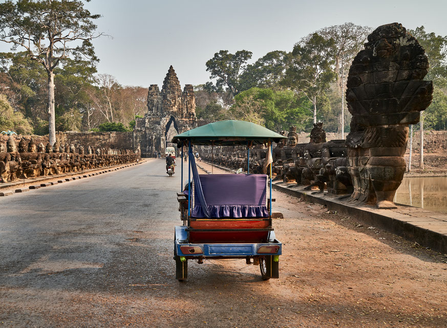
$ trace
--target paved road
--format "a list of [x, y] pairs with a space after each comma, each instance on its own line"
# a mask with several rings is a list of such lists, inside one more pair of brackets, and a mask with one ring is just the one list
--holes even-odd
[[173, 177], [166, 176], [164, 160], [151, 160], [143, 164], [93, 177], [0, 198], [0, 327], [7, 327], [300, 327], [372, 327], [447, 326], [447, 308], [444, 301], [447, 290], [444, 258], [435, 257], [424, 249], [413, 248], [400, 239], [372, 227], [364, 227], [353, 219], [330, 214], [323, 206], [308, 204], [277, 192], [275, 209], [284, 213], [284, 220], [275, 220], [275, 230], [284, 247], [280, 262], [280, 278], [262, 282], [258, 266], [246, 265], [244, 260], [208, 260], [201, 264], [190, 262], [187, 282], [181, 283], [176, 280], [173, 256], [173, 228], [180, 223], [175, 194], [180, 188], [180, 171]]

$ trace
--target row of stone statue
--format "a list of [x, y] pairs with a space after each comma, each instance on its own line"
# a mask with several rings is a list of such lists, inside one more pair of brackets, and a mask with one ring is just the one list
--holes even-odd
[[[315, 185], [322, 193], [327, 187], [327, 191], [335, 194], [352, 193], [353, 185], [348, 169], [347, 148], [345, 140], [338, 140], [326, 141], [326, 135], [321, 123], [317, 123], [312, 130], [309, 143], [298, 143], [298, 135], [294, 126], [290, 127], [287, 140], [279, 142], [273, 149], [272, 153], [273, 159], [273, 175], [276, 180], [282, 180], [286, 182], [292, 182], [310, 189]], [[237, 170], [241, 167], [245, 172], [250, 164], [249, 173], [267, 173], [266, 159], [268, 148], [262, 144], [250, 149], [250, 163], [248, 164], [245, 149], [233, 149], [217, 148], [213, 154], [203, 149], [202, 158], [216, 164]], [[284, 130], [281, 135], [287, 135]]]
[[94, 150], [89, 145], [86, 150], [82, 145], [76, 146], [72, 144], [61, 144], [57, 141], [52, 147], [48, 142], [45, 146], [43, 143], [36, 144], [32, 138], [29, 140], [22, 138], [17, 146], [15, 138], [10, 135], [7, 141], [0, 140], [0, 182], [12, 182], [20, 179], [35, 178], [41, 176], [47, 176], [56, 175], [73, 172], [82, 172], [86, 170], [123, 164], [137, 162], [140, 158], [140, 154], [131, 150], [122, 150], [99, 148]]

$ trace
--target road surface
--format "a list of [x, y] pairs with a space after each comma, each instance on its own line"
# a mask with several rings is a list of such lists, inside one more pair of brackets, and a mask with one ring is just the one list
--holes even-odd
[[143, 164], [93, 177], [0, 198], [0, 326], [9, 327], [308, 327], [405, 327], [414, 326], [435, 327], [446, 326], [446, 266], [443, 255], [408, 245], [402, 239], [371, 227], [363, 227], [352, 218], [340, 217], [318, 205], [308, 204], [276, 192], [277, 208], [286, 218], [274, 220], [276, 235], [284, 244], [283, 254], [280, 258], [280, 279], [262, 280], [258, 266], [246, 265], [244, 260], [209, 260], [200, 265], [193, 262], [189, 263], [188, 281], [181, 283], [176, 280], [173, 256], [173, 230], [180, 222], [175, 193], [180, 190], [180, 171], [173, 177], [166, 176], [164, 160], [153, 159]]

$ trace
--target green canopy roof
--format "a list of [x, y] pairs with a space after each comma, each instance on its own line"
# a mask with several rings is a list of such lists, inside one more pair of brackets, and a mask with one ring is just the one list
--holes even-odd
[[205, 144], [226, 145], [247, 144], [247, 142], [251, 141], [255, 143], [264, 143], [270, 141], [279, 142], [280, 139], [285, 139], [287, 138], [264, 127], [250, 122], [233, 120], [225, 120], [212, 123], [190, 130], [176, 136], [171, 141], [175, 143], [183, 144], [183, 141], [189, 140], [194, 144]]

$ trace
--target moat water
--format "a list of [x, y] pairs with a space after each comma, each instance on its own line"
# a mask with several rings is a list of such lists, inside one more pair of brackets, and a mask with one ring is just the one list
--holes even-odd
[[447, 214], [447, 177], [414, 177], [410, 178], [404, 178], [396, 193], [394, 202], [398, 204], [403, 204], [421, 208], [428, 210]]

